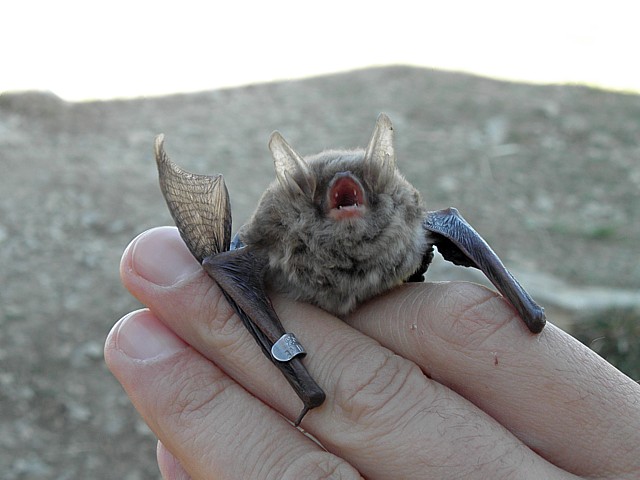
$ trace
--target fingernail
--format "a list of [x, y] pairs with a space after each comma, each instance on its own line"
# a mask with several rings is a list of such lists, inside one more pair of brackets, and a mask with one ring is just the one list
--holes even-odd
[[162, 286], [170, 286], [200, 270], [201, 266], [191, 254], [175, 228], [164, 227], [153, 229], [143, 234], [135, 241], [131, 255], [133, 268], [138, 274], [154, 284]]
[[116, 342], [117, 348], [132, 358], [140, 360], [159, 360], [170, 356], [187, 347], [187, 344], [163, 324], [150, 312], [145, 309], [132, 313], [122, 319], [116, 334]]

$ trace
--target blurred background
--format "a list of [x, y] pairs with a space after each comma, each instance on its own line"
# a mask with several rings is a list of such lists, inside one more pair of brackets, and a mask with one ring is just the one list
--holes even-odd
[[[105, 367], [101, 347], [110, 328], [123, 315], [139, 306], [119, 284], [118, 267], [121, 253], [132, 238], [150, 227], [172, 223], [158, 186], [152, 151], [154, 135], [165, 132], [167, 151], [177, 163], [194, 173], [224, 173], [233, 203], [234, 231], [246, 220], [274, 173], [266, 142], [273, 129], [278, 129], [302, 155], [333, 147], [357, 147], [366, 144], [379, 111], [387, 112], [395, 125], [399, 166], [433, 209], [456, 205], [557, 323], [637, 380], [640, 376], [640, 262], [640, 70], [636, 59], [640, 36], [637, 1], [440, 2], [325, 2], [319, 4], [295, 2], [47, 2], [25, 1], [2, 5], [0, 36], [0, 333], [0, 471], [5, 479], [158, 478], [154, 438]], [[484, 281], [480, 276], [436, 259], [428, 279]]]
[[118, 0], [99, 6], [86, 2], [63, 0], [55, 3], [30, 0], [5, 4], [0, 39], [4, 47], [0, 90], [50, 90], [67, 101], [155, 95], [202, 90], [329, 73], [377, 65], [404, 64], [475, 73], [509, 80], [549, 83], [580, 83], [627, 91], [640, 90], [640, 69], [633, 60], [640, 38], [637, 22], [640, 6], [632, 0], [613, 0], [606, 2], [571, 0], [564, 1], [512, 2], [501, 0], [415, 3], [407, 0], [368, 3], [331, 0], [311, 5], [293, 1], [259, 2], [137, 1], [129, 2]]

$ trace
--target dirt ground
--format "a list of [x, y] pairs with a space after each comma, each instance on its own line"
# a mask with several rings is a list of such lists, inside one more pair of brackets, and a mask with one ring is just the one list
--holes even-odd
[[202, 173], [222, 172], [229, 186], [237, 227], [246, 219], [264, 187], [275, 176], [266, 143], [271, 131], [277, 128], [303, 155], [327, 148], [365, 146], [378, 113], [385, 111], [395, 124], [399, 166], [434, 209], [455, 205], [480, 232], [509, 266], [547, 273], [575, 285], [594, 285], [640, 290], [640, 96], [572, 86], [534, 86], [416, 68], [397, 67], [372, 69], [305, 80], [158, 98], [71, 104], [43, 92], [0, 95], [0, 467], [4, 479], [47, 479], [114, 478], [132, 480], [157, 478], [155, 442], [104, 365], [101, 345], [115, 320], [138, 306], [120, 285], [118, 277], [119, 258], [127, 243], [142, 230], [172, 222], [159, 190], [152, 151], [155, 134], [165, 132], [168, 154], [186, 169]]

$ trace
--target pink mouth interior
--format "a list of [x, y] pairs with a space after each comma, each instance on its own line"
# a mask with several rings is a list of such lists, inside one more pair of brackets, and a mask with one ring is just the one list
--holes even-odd
[[346, 218], [363, 215], [365, 203], [364, 193], [360, 184], [349, 175], [346, 175], [337, 179], [331, 187], [329, 194], [330, 212], [331, 216], [338, 219], [342, 218]]

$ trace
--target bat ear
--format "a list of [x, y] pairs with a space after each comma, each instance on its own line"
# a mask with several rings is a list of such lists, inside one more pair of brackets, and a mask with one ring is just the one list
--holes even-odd
[[271, 150], [274, 161], [277, 178], [280, 184], [284, 189], [292, 194], [301, 194], [311, 200], [313, 199], [316, 187], [316, 182], [315, 177], [308, 165], [300, 155], [294, 151], [292, 147], [286, 142], [279, 132], [276, 131], [272, 133], [269, 142], [269, 149]]
[[228, 250], [231, 237], [231, 210], [228, 192], [222, 175], [209, 176], [192, 174], [180, 168], [170, 160], [164, 149], [164, 135], [159, 135], [155, 142], [155, 154], [159, 175], [160, 186], [168, 206], [183, 239], [191, 252], [198, 261], [202, 262], [204, 258]]
[[393, 142], [393, 127], [389, 118], [386, 114], [382, 113], [378, 116], [373, 133], [365, 153], [365, 163], [367, 170], [367, 177], [373, 182], [374, 186], [380, 186], [393, 179], [396, 167], [396, 160]]

